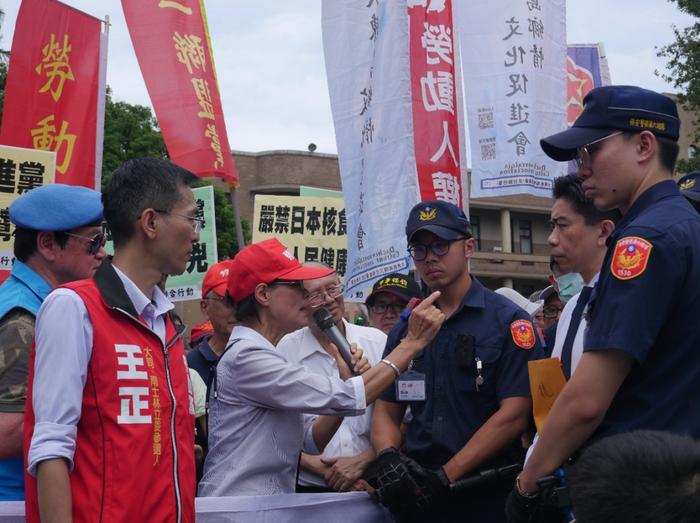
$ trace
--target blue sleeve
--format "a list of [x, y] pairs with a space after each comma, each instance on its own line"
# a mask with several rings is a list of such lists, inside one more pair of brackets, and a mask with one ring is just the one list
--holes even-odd
[[[510, 322], [506, 327], [509, 331], [505, 339], [497, 372], [497, 389], [496, 393], [499, 400], [511, 397], [530, 397], [530, 389], [528, 369], [528, 361], [544, 358], [543, 350], [540, 344], [530, 317], [524, 310], [518, 310], [513, 316]], [[523, 348], [516, 343], [512, 331], [513, 322], [527, 321], [532, 329], [534, 337], [534, 345], [530, 348]]]
[[[602, 269], [590, 315], [590, 325], [584, 341], [584, 351], [601, 350], [620, 350], [632, 356], [638, 363], [642, 363], [659, 335], [668, 315], [673, 313], [677, 297], [686, 283], [686, 253], [673, 228], [661, 233], [644, 228], [631, 227], [616, 244]], [[639, 273], [630, 278], [622, 279], [615, 275], [614, 269], [619, 270], [624, 262], [620, 261], [622, 242], [630, 237], [639, 238], [651, 245], [645, 267], [641, 265], [633, 270]]]

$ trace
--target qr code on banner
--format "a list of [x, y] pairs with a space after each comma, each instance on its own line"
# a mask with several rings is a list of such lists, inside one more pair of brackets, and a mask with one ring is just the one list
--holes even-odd
[[496, 159], [496, 144], [494, 143], [481, 144], [481, 160], [492, 160]]
[[484, 109], [478, 111], [478, 125], [479, 129], [494, 128], [493, 110], [482, 110]]

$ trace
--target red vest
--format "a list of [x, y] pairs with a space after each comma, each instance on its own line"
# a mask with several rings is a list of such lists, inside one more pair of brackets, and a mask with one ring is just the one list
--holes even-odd
[[[166, 317], [166, 348], [141, 319], [107, 304], [94, 280], [83, 280], [65, 286], [74, 290], [84, 301], [93, 324], [93, 345], [83, 394], [81, 418], [78, 424], [73, 470], [70, 474], [73, 522], [194, 522], [195, 473], [193, 448], [194, 440], [193, 406], [189, 391], [189, 378], [182, 339], [178, 337], [170, 317]], [[34, 348], [31, 353], [29, 384], [25, 422], [25, 463], [34, 427], [31, 393], [34, 375]], [[25, 473], [26, 521], [39, 522], [35, 478]], [[60, 350], [60, 339], [54, 349]]]

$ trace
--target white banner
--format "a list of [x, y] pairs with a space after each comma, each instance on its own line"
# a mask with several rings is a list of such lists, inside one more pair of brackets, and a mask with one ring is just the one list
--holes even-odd
[[511, 0], [496, 2], [489, 0], [472, 0], [466, 9], [462, 5], [455, 13], [454, 23], [459, 36], [459, 45], [466, 96], [472, 160], [471, 197], [484, 197], [523, 194], [550, 197], [554, 178], [565, 173], [566, 164], [550, 160], [540, 148], [539, 139], [566, 129], [566, 45], [565, 0]]
[[[371, 501], [368, 495], [362, 492], [335, 494], [287, 494], [264, 496], [252, 496], [205, 498], [196, 498], [195, 503], [197, 523], [266, 523], [270, 522], [281, 523], [295, 523], [303, 521], [305, 523], [388, 523], [393, 520], [382, 507]], [[24, 502], [0, 502], [0, 523], [24, 523], [25, 518]]]
[[355, 301], [364, 301], [372, 284], [383, 275], [397, 271], [407, 272], [411, 261], [406, 250], [405, 225], [409, 210], [419, 199], [413, 140], [409, 57], [407, 0], [322, 0], [322, 23], [324, 52], [348, 225], [348, 257], [346, 277], [346, 298]]

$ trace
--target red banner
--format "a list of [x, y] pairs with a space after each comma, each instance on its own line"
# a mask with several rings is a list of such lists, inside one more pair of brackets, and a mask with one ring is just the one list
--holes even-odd
[[0, 144], [57, 152], [55, 182], [96, 188], [96, 151], [101, 21], [82, 12], [53, 0], [23, 0], [18, 15], [11, 51], [0, 135]]
[[171, 160], [199, 176], [215, 176], [236, 185], [238, 178], [228, 141], [203, 6], [199, 0], [122, 0], [123, 9], [134, 48]]
[[421, 200], [446, 200], [462, 208], [459, 140], [456, 89], [455, 58], [453, 43], [452, 5], [450, 0], [408, 0], [408, 7], [410, 30], [410, 60], [415, 152]]

